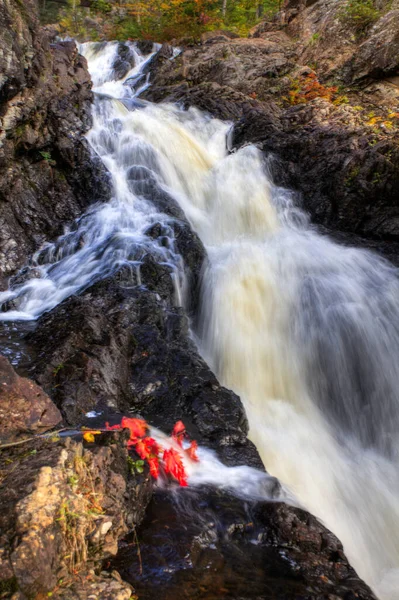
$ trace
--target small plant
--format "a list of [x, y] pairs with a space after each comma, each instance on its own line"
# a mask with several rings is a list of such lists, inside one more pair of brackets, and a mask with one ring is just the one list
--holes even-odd
[[344, 182], [346, 187], [351, 187], [354, 183], [360, 172], [360, 167], [357, 166], [352, 168]]
[[349, 100], [347, 96], [345, 95], [340, 95], [333, 101], [334, 105], [339, 106], [345, 104], [349, 104]]
[[42, 157], [49, 165], [54, 166], [56, 165], [56, 161], [52, 159], [51, 154], [49, 151], [40, 151], [40, 154]]
[[62, 363], [58, 363], [60, 364], [56, 365], [53, 371], [53, 376], [56, 377], [59, 372], [64, 368], [64, 364]]
[[308, 44], [311, 46], [315, 45], [319, 40], [321, 36], [320, 33], [314, 33], [309, 39], [309, 40]]
[[135, 461], [129, 455], [127, 459], [127, 460], [130, 473], [133, 475], [138, 474], [142, 474], [144, 471], [144, 460], [139, 459]]
[[46, 151], [40, 151], [40, 153], [44, 160], [49, 161], [51, 160], [51, 153]]
[[111, 4], [105, 0], [94, 0], [92, 4], [92, 9], [105, 14], [110, 13], [112, 10], [112, 4]]
[[68, 477], [68, 484], [72, 487], [76, 486], [77, 485], [79, 481], [79, 477], [76, 476], [76, 475], [72, 475]]

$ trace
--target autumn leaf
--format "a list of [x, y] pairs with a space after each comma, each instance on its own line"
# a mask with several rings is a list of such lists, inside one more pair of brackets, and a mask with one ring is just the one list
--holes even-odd
[[181, 455], [177, 451], [172, 448], [168, 450], [164, 450], [163, 459], [164, 464], [165, 472], [170, 475], [177, 480], [182, 487], [187, 487], [187, 476], [185, 472], [184, 466], [182, 462]]
[[156, 441], [152, 438], [147, 437], [139, 440], [135, 443], [135, 449], [136, 451], [142, 459], [147, 459], [154, 456], [158, 456], [159, 452], [160, 452], [160, 448]]
[[190, 445], [190, 446], [186, 451], [187, 454], [190, 459], [196, 462], [199, 462], [199, 459], [197, 455], [197, 450], [198, 446], [197, 442], [193, 440]]
[[186, 429], [184, 424], [182, 421], [178, 421], [174, 426], [172, 432], [172, 437], [182, 448], [183, 438], [185, 437], [186, 433]]
[[156, 480], [159, 476], [159, 460], [157, 456], [152, 456], [154, 457], [149, 457], [147, 460], [150, 469], [150, 473]]
[[122, 428], [128, 428], [131, 433], [131, 438], [136, 437], [140, 438], [145, 436], [148, 428], [148, 426], [145, 420], [137, 418], [132, 418], [122, 417], [121, 424]]
[[90, 442], [91, 443], [95, 442], [95, 437], [94, 432], [87, 432], [83, 434], [83, 437], [86, 442]]

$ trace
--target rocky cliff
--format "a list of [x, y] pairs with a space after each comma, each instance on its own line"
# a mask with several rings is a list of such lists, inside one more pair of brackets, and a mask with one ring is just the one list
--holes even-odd
[[17, 0], [1, 0], [0, 5], [0, 261], [0, 288], [5, 285], [5, 278], [14, 273], [43, 241], [62, 233], [64, 224], [80, 214], [91, 201], [105, 198], [106, 178], [101, 167], [92, 158], [83, 136], [90, 126], [91, 83], [85, 59], [78, 55], [75, 44], [55, 42], [51, 33], [39, 29], [35, 0], [28, 0], [22, 3]]

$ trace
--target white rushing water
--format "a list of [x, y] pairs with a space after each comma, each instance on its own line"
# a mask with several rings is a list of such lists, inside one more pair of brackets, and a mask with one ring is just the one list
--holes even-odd
[[[274, 187], [267, 175], [267, 165], [260, 151], [251, 144], [230, 155], [226, 140], [231, 126], [193, 109], [185, 111], [171, 104], [154, 105], [133, 100], [148, 82], [141, 71], [151, 56], [143, 57], [134, 45], [130, 45], [137, 65], [119, 81], [115, 81], [114, 63], [118, 44], [97, 45], [83, 44], [80, 50], [86, 55], [98, 97], [94, 106], [94, 125], [87, 138], [112, 175], [114, 195], [108, 204], [94, 205], [62, 238], [40, 250], [32, 259], [35, 277], [0, 294], [1, 319], [33, 319], [122, 264], [129, 264], [139, 278], [140, 262], [147, 251], [169, 266], [176, 285], [176, 303], [184, 302], [184, 268], [175, 248], [170, 218], [160, 212], [151, 201], [151, 190], [161, 190], [175, 197], [207, 248], [209, 259], [203, 274], [199, 326], [196, 334], [201, 350], [223, 383], [240, 394], [250, 422], [250, 438], [255, 442], [269, 472], [280, 479], [309, 511], [318, 516], [342, 541], [351, 563], [382, 600], [399, 599], [399, 283], [397, 270], [373, 253], [339, 246], [312, 229], [305, 214], [295, 206], [289, 191]], [[166, 245], [147, 236], [148, 229], [159, 221], [170, 231]]]

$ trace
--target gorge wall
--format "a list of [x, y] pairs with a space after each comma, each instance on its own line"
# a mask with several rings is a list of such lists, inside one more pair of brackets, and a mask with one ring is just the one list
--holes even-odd
[[6, 278], [20, 268], [30, 254], [46, 240], [62, 233], [64, 224], [78, 216], [91, 201], [105, 199], [109, 190], [106, 176], [100, 164], [93, 159], [83, 135], [90, 128], [91, 83], [85, 59], [78, 55], [75, 43], [54, 43], [54, 34], [40, 29], [34, 0], [23, 2], [3, 0], [0, 4], [0, 267], [0, 288], [6, 286]]

